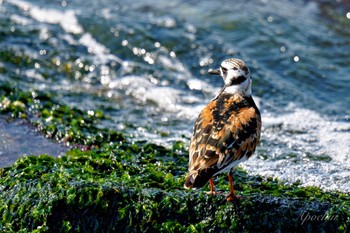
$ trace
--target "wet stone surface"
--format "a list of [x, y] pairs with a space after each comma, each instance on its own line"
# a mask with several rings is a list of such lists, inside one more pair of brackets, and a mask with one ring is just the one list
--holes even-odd
[[19, 157], [28, 155], [32, 155], [47, 154], [52, 156], [57, 157], [64, 155], [68, 148], [65, 146], [47, 138], [40, 132], [35, 132], [35, 129], [24, 120], [16, 120], [10, 117], [0, 116], [0, 168], [12, 165]]

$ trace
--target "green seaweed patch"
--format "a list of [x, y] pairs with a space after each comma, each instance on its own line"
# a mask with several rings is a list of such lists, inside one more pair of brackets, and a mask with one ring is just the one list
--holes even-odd
[[12, 167], [0, 169], [0, 197], [3, 201], [0, 205], [0, 231], [25, 232], [29, 231], [38, 232], [91, 232], [230, 232], [234, 231], [261, 232], [318, 232], [345, 232], [349, 230], [350, 207], [350, 198], [348, 194], [336, 192], [324, 192], [314, 187], [300, 187], [300, 184], [284, 185], [276, 179], [249, 176], [241, 167], [235, 170], [235, 187], [242, 198], [235, 203], [228, 203], [225, 198], [228, 188], [226, 176], [220, 176], [216, 179], [218, 188], [223, 194], [215, 195], [207, 195], [205, 189], [187, 190], [182, 188], [187, 167], [187, 152], [180, 142], [174, 145], [175, 150], [144, 142], [132, 143], [119, 143], [103, 144], [100, 148], [87, 151], [75, 149], [67, 152], [66, 156], [56, 159], [46, 155], [21, 157]]
[[99, 146], [103, 143], [108, 142], [125, 141], [124, 135], [114, 130], [99, 128], [98, 125], [101, 120], [108, 118], [99, 110], [95, 110], [85, 111], [60, 104], [53, 99], [51, 95], [38, 91], [23, 91], [16, 87], [11, 86], [8, 82], [0, 85], [0, 113], [6, 113], [14, 117], [26, 119], [41, 131], [48, 137], [54, 139], [59, 142], [63, 142], [69, 144], [77, 144], [93, 146]]
[[0, 50], [0, 55], [1, 61], [5, 63], [7, 65], [5, 66], [14, 67], [33, 67], [36, 61], [38, 60], [33, 59], [29, 56], [24, 53], [25, 52], [20, 51], [16, 51], [9, 49], [5, 50]]

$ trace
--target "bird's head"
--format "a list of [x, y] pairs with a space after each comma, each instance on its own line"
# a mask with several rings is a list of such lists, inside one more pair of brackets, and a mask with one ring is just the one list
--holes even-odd
[[225, 84], [223, 89], [223, 93], [234, 94], [240, 94], [244, 96], [251, 96], [251, 82], [250, 72], [246, 64], [242, 60], [234, 58], [225, 59], [221, 64], [220, 68], [215, 70], [209, 69], [208, 74], [221, 75], [223, 79]]

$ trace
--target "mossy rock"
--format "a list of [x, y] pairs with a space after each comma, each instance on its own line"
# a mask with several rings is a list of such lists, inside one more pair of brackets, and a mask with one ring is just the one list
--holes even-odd
[[0, 83], [0, 113], [4, 114], [8, 114], [12, 117], [26, 119], [30, 124], [35, 126], [39, 130], [47, 137], [59, 142], [65, 143], [70, 145], [75, 144], [88, 147], [93, 146], [97, 147], [106, 142], [122, 142], [126, 140], [123, 134], [114, 130], [102, 128], [98, 126], [100, 121], [107, 118], [102, 111], [98, 110], [90, 111], [72, 108], [55, 101], [52, 95], [39, 91], [34, 90], [28, 91], [23, 91], [14, 84], [8, 83]]
[[[12, 167], [0, 169], [0, 197], [2, 201], [0, 208], [1, 223], [0, 230], [7, 232], [177, 232], [346, 232], [349, 228], [349, 195], [338, 193], [327, 193], [315, 188], [302, 188], [298, 185], [285, 186], [276, 180], [250, 176], [240, 169], [235, 172], [237, 189], [242, 199], [232, 203], [226, 201], [225, 194], [207, 195], [205, 190], [186, 190], [182, 188], [187, 165], [181, 159], [186, 155], [183, 150], [177, 152], [152, 144], [126, 144], [120, 145], [109, 145], [97, 150], [85, 152], [77, 150], [69, 151], [66, 156], [56, 159], [46, 155], [22, 157]], [[226, 189], [225, 179], [219, 178], [218, 189]], [[304, 194], [299, 196], [302, 189]]]

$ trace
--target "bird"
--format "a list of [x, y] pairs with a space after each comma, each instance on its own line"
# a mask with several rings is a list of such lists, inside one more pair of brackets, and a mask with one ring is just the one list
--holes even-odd
[[185, 189], [196, 188], [202, 188], [209, 180], [210, 190], [209, 194], [216, 194], [213, 178], [219, 174], [227, 171], [230, 189], [230, 194], [226, 197], [227, 201], [234, 201], [241, 198], [235, 194], [233, 183], [233, 169], [241, 162], [245, 161], [251, 157], [255, 150], [260, 140], [261, 128], [261, 114], [253, 99], [251, 90], [252, 80], [248, 66], [242, 60], [235, 58], [230, 58], [223, 61], [219, 69], [209, 69], [208, 73], [214, 75], [220, 75], [223, 79], [224, 85], [217, 95], [200, 113], [195, 123], [189, 149], [189, 166], [184, 185]]

